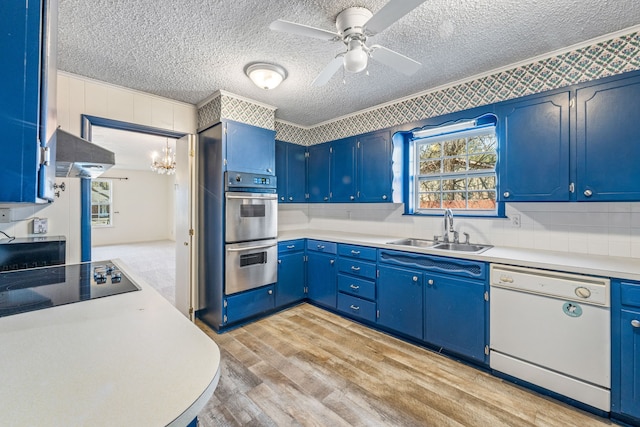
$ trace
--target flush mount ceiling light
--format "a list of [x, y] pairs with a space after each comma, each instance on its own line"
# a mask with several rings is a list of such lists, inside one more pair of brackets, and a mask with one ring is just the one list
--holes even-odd
[[257, 86], [263, 89], [268, 90], [276, 88], [287, 76], [286, 70], [283, 68], [277, 65], [265, 63], [254, 63], [246, 66], [245, 69], [245, 73], [253, 82]]

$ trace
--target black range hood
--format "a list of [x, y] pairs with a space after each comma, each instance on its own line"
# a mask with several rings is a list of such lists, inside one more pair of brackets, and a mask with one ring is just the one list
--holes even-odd
[[65, 177], [96, 178], [115, 164], [115, 154], [84, 139], [76, 136], [58, 128], [56, 134], [56, 177]]

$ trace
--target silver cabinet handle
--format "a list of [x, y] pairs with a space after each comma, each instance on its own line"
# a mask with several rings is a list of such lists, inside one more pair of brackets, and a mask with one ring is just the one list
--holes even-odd
[[503, 195], [505, 198], [509, 198], [510, 197], [510, 193], [507, 191], [503, 193]]
[[318, 244], [317, 247], [318, 250], [324, 250], [325, 248], [325, 246], [323, 245]]
[[360, 286], [352, 284], [351, 283], [350, 288], [354, 290], [358, 290], [360, 287]]
[[278, 261], [278, 264], [281, 264], [281, 259], [278, 259], [277, 263]]
[[350, 308], [355, 311], [359, 311], [360, 309], [360, 307], [358, 306], [356, 306], [352, 304], [351, 306], [350, 304]]
[[593, 193], [591, 190], [587, 189], [588, 190], [585, 190], [583, 194], [587, 197], [591, 197]]
[[354, 271], [360, 271], [361, 268], [360, 267], [352, 266], [351, 265], [351, 270]]
[[289, 198], [289, 201], [293, 201], [293, 197], [291, 195]]
[[352, 250], [351, 249], [351, 254], [354, 255], [359, 255], [361, 252], [360, 251]]
[[434, 284], [434, 280], [433, 279], [429, 279], [428, 281], [428, 285], [432, 285]]
[[334, 265], [335, 261], [336, 260], [332, 259], [330, 261], [330, 265]]
[[295, 248], [295, 245], [287, 245], [286, 247], [287, 249], [291, 249]]
[[285, 201], [285, 197], [283, 196], [279, 199], [281, 199], [281, 201]]
[[355, 200], [355, 196], [351, 195], [353, 196], [350, 196], [350, 200]]
[[637, 320], [635, 319], [630, 322], [632, 327], [636, 328], [640, 328], [640, 320]]
[[383, 195], [382, 198], [384, 200], [388, 199], [387, 198], [387, 195]]
[[419, 281], [418, 280], [418, 277], [417, 276], [413, 276], [412, 280], [415, 282]]
[[272, 295], [273, 294], [273, 290], [269, 289], [268, 292], [269, 295]]
[[268, 173], [272, 173], [272, 169], [271, 168], [267, 168], [266, 170]]
[[325, 196], [323, 200], [326, 201], [328, 200], [328, 197]]

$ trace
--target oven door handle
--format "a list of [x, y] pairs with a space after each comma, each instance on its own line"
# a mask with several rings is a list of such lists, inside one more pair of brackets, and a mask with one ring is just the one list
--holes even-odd
[[247, 247], [239, 248], [227, 248], [226, 250], [230, 252], [239, 252], [255, 250], [260, 249], [265, 249], [277, 246], [277, 243], [273, 244], [261, 245]]
[[258, 196], [254, 195], [233, 195], [227, 194], [226, 197], [228, 199], [246, 199], [267, 200], [277, 200], [277, 195], [275, 195], [277, 194], [261, 196], [263, 195]]

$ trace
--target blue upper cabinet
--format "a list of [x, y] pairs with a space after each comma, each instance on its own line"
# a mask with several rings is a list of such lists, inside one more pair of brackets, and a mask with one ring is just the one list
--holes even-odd
[[357, 185], [358, 191], [357, 198], [359, 202], [392, 202], [392, 183], [393, 179], [392, 166], [392, 146], [391, 133], [386, 130], [363, 135], [358, 138], [357, 165]]
[[306, 184], [306, 147], [301, 145], [289, 143], [281, 141], [276, 141], [276, 171], [278, 190], [278, 198], [280, 203], [298, 203], [305, 202]]
[[249, 173], [253, 173], [271, 175], [275, 175], [275, 131], [246, 124], [232, 121], [224, 121], [225, 130], [226, 152], [226, 170]]
[[308, 164], [307, 177], [308, 197], [307, 201], [312, 202], [328, 202], [330, 197], [330, 191], [331, 147], [330, 143], [323, 143], [308, 147]]
[[38, 203], [52, 200], [55, 175], [55, 138], [56, 120], [55, 116], [56, 86], [57, 4], [56, 0], [27, 1], [4, 1], [0, 18], [0, 56], [3, 60], [0, 82], [0, 120], [3, 136], [0, 146], [2, 153], [0, 160], [0, 203]]
[[331, 202], [351, 202], [355, 201], [357, 197], [356, 176], [356, 161], [357, 139], [354, 137], [350, 137], [331, 142], [331, 177], [330, 182]]
[[569, 155], [570, 151], [569, 132], [569, 112], [570, 94], [568, 91], [551, 95], [531, 97], [500, 105], [496, 111], [499, 117], [498, 133], [500, 142], [498, 171], [499, 181], [498, 200], [507, 202], [530, 201], [568, 201], [570, 194], [570, 182]]
[[577, 165], [576, 196], [578, 201], [619, 201], [640, 200], [640, 169], [637, 164], [640, 157], [640, 76], [636, 73], [630, 77], [609, 79], [605, 82], [586, 86], [577, 90], [576, 99], [577, 127], [576, 131], [577, 143]]

